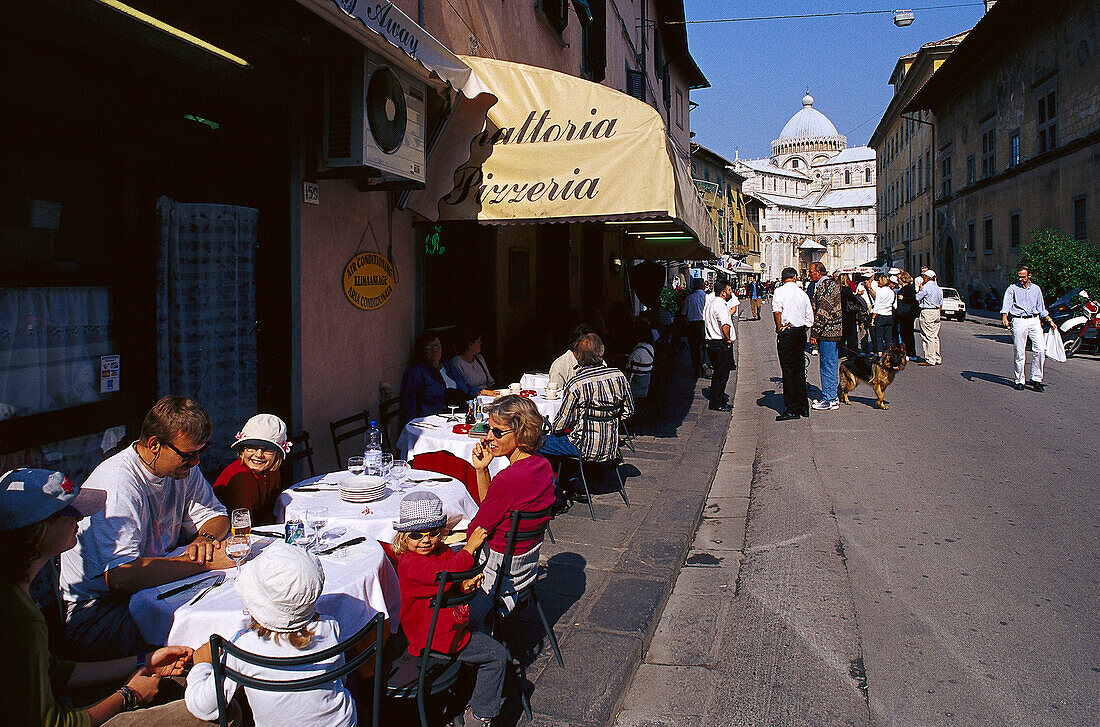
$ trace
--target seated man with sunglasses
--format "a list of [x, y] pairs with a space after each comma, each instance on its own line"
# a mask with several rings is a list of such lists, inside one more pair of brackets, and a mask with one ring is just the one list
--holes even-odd
[[[146, 644], [128, 610], [130, 593], [206, 571], [233, 567], [220, 544], [229, 531], [229, 518], [196, 464], [208, 446], [212, 427], [207, 413], [194, 400], [168, 395], [157, 402], [145, 417], [138, 441], [98, 465], [82, 487], [107, 491], [106, 509], [80, 522], [76, 547], [62, 554], [60, 583], [65, 603], [66, 634], [73, 648], [85, 659], [109, 659], [140, 653], [152, 645]], [[170, 558], [168, 554], [183, 544], [187, 546], [184, 553]]]

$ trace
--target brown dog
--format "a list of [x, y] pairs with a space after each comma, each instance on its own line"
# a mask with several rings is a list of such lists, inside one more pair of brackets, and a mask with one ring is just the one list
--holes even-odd
[[897, 373], [906, 367], [906, 351], [901, 345], [895, 345], [882, 354], [873, 357], [861, 356], [852, 356], [839, 365], [839, 380], [838, 395], [841, 403], [850, 404], [848, 393], [856, 388], [860, 381], [868, 383], [874, 391], [877, 399], [876, 407], [885, 410], [889, 408], [884, 401], [885, 390], [893, 381]]

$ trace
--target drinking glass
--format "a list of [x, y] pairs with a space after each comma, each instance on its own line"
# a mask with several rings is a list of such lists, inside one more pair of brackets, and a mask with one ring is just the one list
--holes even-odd
[[447, 407], [450, 411], [450, 415], [446, 421], [451, 422], [458, 422], [459, 419], [456, 414], [457, 411], [460, 407], [456, 405], [449, 405]]
[[308, 508], [306, 512], [306, 521], [307, 527], [313, 531], [313, 550], [315, 551], [321, 548], [323, 539], [321, 531], [324, 529], [327, 523], [329, 514], [329, 508], [321, 506]]
[[251, 517], [250, 510], [246, 508], [240, 508], [232, 511], [231, 516], [231, 534], [234, 536], [242, 536], [246, 538], [250, 535], [251, 527]]
[[[236, 565], [236, 575], [239, 579], [241, 565], [249, 556], [251, 549], [250, 537], [246, 535], [233, 535], [226, 539], [224, 546], [226, 554]], [[243, 611], [244, 615], [250, 615], [246, 607]]]
[[384, 479], [389, 479], [389, 478], [394, 460], [393, 454], [383, 452], [381, 456], [381, 473]]
[[351, 456], [347, 462], [347, 469], [354, 475], [361, 475], [365, 470], [365, 460], [363, 456]]
[[406, 460], [394, 460], [391, 469], [391, 476], [395, 485], [395, 489], [403, 489], [407, 477], [410, 470], [410, 466]]

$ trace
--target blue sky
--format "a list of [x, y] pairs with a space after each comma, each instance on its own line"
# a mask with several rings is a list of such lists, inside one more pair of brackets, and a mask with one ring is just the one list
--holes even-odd
[[[690, 114], [694, 140], [732, 160], [738, 149], [742, 158], [769, 157], [771, 140], [777, 137], [786, 121], [801, 108], [801, 99], [808, 87], [815, 100], [814, 107], [827, 116], [853, 147], [867, 143], [893, 94], [887, 80], [898, 58], [927, 42], [948, 37], [971, 27], [983, 16], [982, 0], [900, 0], [906, 4], [890, 5], [891, 0], [742, 0], [738, 2], [708, 0], [684, 0], [687, 20], [872, 10], [913, 9], [916, 20], [907, 28], [895, 28], [890, 14], [687, 25], [690, 52], [710, 82], [712, 88], [692, 91], [691, 99], [700, 105]], [[920, 10], [921, 6], [952, 5], [970, 2], [966, 7]]]

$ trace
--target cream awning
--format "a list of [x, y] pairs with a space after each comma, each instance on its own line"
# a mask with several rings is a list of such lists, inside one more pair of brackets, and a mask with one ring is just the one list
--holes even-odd
[[437, 76], [466, 98], [473, 99], [488, 92], [468, 65], [391, 2], [358, 2], [354, 0], [296, 0], [302, 5], [374, 50], [402, 66], [408, 66], [412, 63]]
[[[632, 257], [669, 260], [714, 258], [718, 247], [717, 231], [695, 190], [686, 161], [677, 154], [659, 113], [648, 105], [610, 87], [547, 69], [491, 59], [460, 56], [488, 91], [486, 99], [460, 100], [428, 159], [426, 188], [409, 195], [407, 206], [430, 220], [475, 220], [488, 224], [600, 221], [620, 223]], [[637, 225], [624, 224], [630, 221], [646, 221]]]

